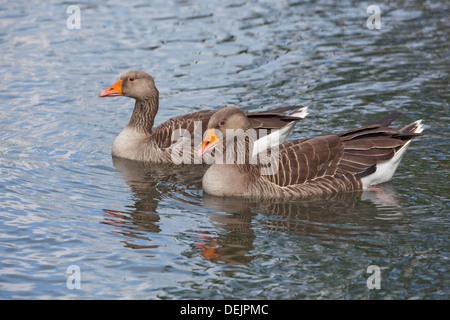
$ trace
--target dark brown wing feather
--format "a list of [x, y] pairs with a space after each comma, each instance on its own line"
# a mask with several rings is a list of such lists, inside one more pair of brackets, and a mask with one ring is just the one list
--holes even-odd
[[[206, 130], [208, 122], [212, 116], [217, 110], [204, 110], [172, 118], [153, 129], [152, 133], [152, 137], [159, 147], [163, 149], [170, 147], [173, 142], [172, 139], [172, 134], [178, 129], [188, 130], [192, 134], [194, 133], [196, 121], [201, 121], [202, 133]], [[270, 129], [278, 129], [295, 120], [299, 120], [301, 118], [289, 116], [286, 112], [299, 109], [299, 106], [289, 106], [265, 111], [255, 112], [251, 112], [246, 114], [250, 121], [254, 129], [268, 129], [268, 133], [270, 133]]]
[[302, 141], [290, 142], [281, 144], [279, 149], [280, 157], [279, 165], [277, 174], [267, 177], [272, 181], [281, 186], [285, 186], [297, 184], [301, 184], [314, 179], [319, 176], [332, 175], [336, 172], [336, 167], [342, 155], [343, 149], [343, 145], [340, 141], [338, 136], [334, 135], [326, 136], [308, 139]]
[[301, 106], [289, 106], [280, 108], [257, 112], [250, 112], [246, 114], [251, 124], [254, 129], [279, 129], [283, 127], [292, 121], [298, 120], [301, 118], [292, 116], [287, 113], [289, 111], [293, 111], [302, 108]]
[[360, 128], [333, 135], [287, 142], [280, 145], [280, 151], [278, 172], [271, 176], [265, 176], [268, 180], [293, 192], [308, 194], [313, 194], [319, 192], [333, 193], [338, 191], [355, 190], [360, 188], [360, 178], [375, 172], [377, 163], [391, 159], [397, 150], [404, 146], [406, 142], [418, 135], [414, 131], [416, 127], [412, 124], [400, 130], [393, 129], [385, 126], [389, 124], [402, 114], [392, 114], [373, 124]]
[[158, 147], [163, 149], [171, 146], [173, 142], [172, 137], [173, 133], [178, 129], [183, 129], [189, 131], [192, 135], [196, 129], [195, 124], [201, 122], [202, 129], [201, 130], [202, 134], [205, 131], [209, 120], [216, 110], [204, 110], [201, 111], [173, 118], [172, 118], [165, 122], [154, 128], [152, 132], [152, 139], [157, 142]]

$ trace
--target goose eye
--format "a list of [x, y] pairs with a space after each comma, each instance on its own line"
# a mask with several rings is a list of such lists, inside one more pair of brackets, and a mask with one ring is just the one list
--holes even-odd
[[226, 120], [225, 122], [225, 120], [221, 120], [219, 123], [219, 126], [221, 126], [225, 125]]
[[129, 80], [129, 81], [133, 82], [131, 81], [135, 81], [135, 78], [134, 77], [130, 77]]

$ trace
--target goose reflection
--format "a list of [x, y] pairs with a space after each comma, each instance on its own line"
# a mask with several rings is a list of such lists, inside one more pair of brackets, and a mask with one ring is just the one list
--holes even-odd
[[130, 186], [133, 204], [122, 212], [106, 208], [103, 223], [113, 226], [114, 231], [125, 236], [124, 245], [133, 249], [154, 248], [159, 247], [152, 243], [152, 234], [160, 232], [158, 206], [161, 200], [168, 197], [204, 212], [213, 224], [213, 230], [201, 227], [194, 231], [192, 250], [210, 262], [231, 265], [246, 265], [255, 258], [254, 249], [256, 234], [261, 230], [268, 232], [277, 231], [315, 238], [322, 245], [326, 245], [338, 239], [342, 242], [353, 242], [357, 236], [370, 233], [373, 228], [384, 227], [387, 222], [383, 220], [400, 219], [402, 211], [391, 183], [384, 184], [370, 191], [346, 193], [339, 193], [332, 196], [315, 198], [304, 201], [260, 200], [212, 196], [201, 191], [201, 182], [204, 172], [208, 169], [208, 165], [177, 166], [172, 164], [160, 165], [151, 165], [114, 157], [113, 165], [118, 171], [117, 177]]
[[[161, 231], [158, 224], [160, 217], [157, 213], [159, 202], [165, 197], [175, 197], [181, 194], [186, 190], [201, 188], [201, 179], [207, 167], [203, 165], [181, 166], [177, 166], [173, 164], [160, 164], [156, 165], [143, 162], [139, 162], [121, 158], [113, 157], [113, 167], [118, 170], [117, 178], [124, 181], [130, 188], [132, 204], [126, 207], [126, 210], [119, 211], [112, 209], [104, 209], [104, 220], [100, 222], [115, 227], [114, 231], [123, 235], [131, 241], [124, 241], [125, 246], [135, 249], [150, 248], [154, 248], [157, 246], [151, 244], [139, 245], [132, 243], [137, 239], [151, 241], [151, 233], [157, 233]], [[140, 241], [144, 243], [147, 241]]]
[[[254, 258], [251, 253], [254, 248], [255, 231], [262, 230], [266, 232], [277, 231], [314, 238], [322, 245], [326, 246], [337, 239], [341, 242], [354, 242], [356, 237], [363, 236], [371, 233], [374, 228], [386, 227], [386, 223], [382, 220], [399, 220], [401, 213], [401, 207], [398, 203], [392, 184], [385, 184], [370, 191], [363, 191], [348, 193], [339, 193], [332, 196], [315, 198], [304, 201], [254, 200], [239, 198], [228, 198], [212, 196], [206, 193], [203, 196], [203, 206], [224, 213], [208, 215], [216, 227], [226, 231], [215, 237], [210, 236], [209, 242], [200, 246], [202, 256], [213, 262], [231, 264], [246, 264]], [[361, 237], [358, 241], [364, 242]]]

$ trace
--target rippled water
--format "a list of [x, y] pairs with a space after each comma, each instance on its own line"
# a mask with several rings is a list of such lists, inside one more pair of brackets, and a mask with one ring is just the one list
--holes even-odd
[[[77, 1], [81, 16], [80, 30], [67, 28], [68, 8], [72, 3], [54, 1], [0, 3], [0, 257], [0, 299], [108, 299], [449, 299], [449, 142], [449, 1], [377, 1], [381, 11], [381, 29], [367, 29], [368, 3], [346, 0], [337, 5], [324, 1], [308, 3], [289, 1], [163, 1], [127, 3], [122, 1], [94, 2]], [[97, 94], [117, 80], [122, 72], [139, 68], [152, 74], [160, 91], [161, 104], [156, 123], [186, 112], [232, 105], [251, 111], [294, 104], [309, 105], [309, 118], [295, 127], [292, 139], [337, 132], [372, 122], [390, 112], [400, 111], [405, 114], [394, 126], [398, 127], [423, 118], [426, 135], [413, 142], [391, 183], [386, 184], [377, 192], [339, 195], [331, 199], [256, 203], [210, 197], [201, 191], [202, 167], [153, 166], [149, 168], [122, 161], [113, 162], [109, 151], [113, 140], [127, 122], [134, 102], [126, 98], [98, 99]], [[380, 289], [368, 289], [369, 265], [380, 266]], [[68, 272], [69, 266], [77, 266], [79, 273]], [[68, 288], [78, 282], [82, 288]]]

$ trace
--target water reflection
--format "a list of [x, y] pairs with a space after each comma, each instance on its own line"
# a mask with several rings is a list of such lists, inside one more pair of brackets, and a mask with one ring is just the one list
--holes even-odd
[[[202, 257], [210, 262], [232, 265], [248, 264], [255, 257], [252, 253], [257, 232], [284, 232], [297, 236], [313, 238], [322, 246], [330, 246], [336, 240], [341, 244], [353, 243], [357, 236], [360, 244], [371, 246], [364, 238], [375, 230], [384, 229], [389, 223], [384, 220], [394, 220], [401, 224], [402, 211], [393, 186], [388, 183], [364, 192], [341, 193], [336, 195], [305, 200], [256, 200], [218, 197], [198, 192], [192, 194], [191, 190], [201, 190], [201, 180], [208, 165], [177, 166], [172, 164], [157, 165], [141, 163], [123, 159], [114, 159], [114, 167], [119, 170], [118, 178], [124, 180], [131, 188], [133, 204], [129, 206], [127, 211], [104, 210], [105, 214], [102, 223], [114, 226], [113, 232], [119, 233], [125, 237], [124, 245], [133, 249], [154, 248], [159, 247], [152, 243], [152, 233], [161, 233], [158, 209], [160, 201], [166, 197], [192, 205], [214, 210], [208, 216], [214, 228], [198, 228], [189, 235], [189, 239]], [[143, 244], [135, 244], [137, 239], [143, 240]]]
[[[382, 30], [369, 30], [366, 26], [368, 2], [294, 1], [141, 1], [134, 6], [125, 1], [93, 2], [81, 1], [81, 30], [66, 29], [68, 1], [4, 1], [0, 5], [2, 68], [0, 119], [1, 199], [0, 298], [5, 299], [117, 299], [132, 298], [205, 299], [212, 298], [247, 299], [444, 299], [449, 297], [449, 153], [449, 0], [378, 2], [382, 12]], [[197, 184], [165, 181], [164, 175], [140, 175], [127, 179], [126, 168], [115, 173], [110, 170], [110, 144], [129, 117], [131, 105], [122, 98], [100, 105], [96, 94], [122, 71], [139, 68], [154, 74], [162, 97], [157, 122], [185, 113], [228, 105], [238, 105], [248, 110], [302, 103], [310, 107], [308, 134], [294, 130], [292, 139], [328, 134], [376, 121], [380, 113], [404, 112], [398, 126], [423, 118], [427, 134], [413, 143], [402, 161], [394, 181], [396, 188], [391, 194], [400, 205], [379, 202], [375, 191], [342, 203], [330, 201], [326, 205], [264, 204], [247, 205], [226, 201], [209, 210]], [[365, 270], [359, 268], [378, 261], [384, 271], [381, 290], [367, 291]], [[83, 290], [67, 290], [63, 273], [71, 264], [81, 264]], [[219, 263], [245, 264], [249, 265], [228, 268]], [[227, 270], [238, 270], [238, 277], [229, 278]], [[163, 193], [177, 186], [181, 192]], [[156, 252], [158, 259], [147, 257]]]
[[216, 227], [227, 231], [214, 239], [211, 243], [209, 248], [202, 247], [202, 256], [214, 262], [219, 262], [230, 264], [246, 263], [253, 258], [248, 255], [253, 248], [252, 240], [255, 238], [254, 231], [262, 228], [265, 232], [283, 232], [315, 240], [319, 244], [323, 246], [332, 246], [335, 241], [339, 240], [339, 243], [353, 243], [357, 236], [359, 244], [368, 244], [364, 237], [374, 230], [385, 228], [386, 222], [379, 219], [398, 219], [401, 213], [392, 185], [386, 184], [372, 191], [362, 192], [342, 193], [331, 196], [298, 201], [287, 201], [273, 200], [253, 201], [236, 198], [222, 198], [204, 194], [204, 207], [230, 213], [226, 215], [209, 215]]
[[[163, 197], [176, 197], [185, 190], [193, 188], [196, 189], [200, 188], [203, 175], [208, 167], [202, 165], [182, 166], [178, 166], [171, 164], [156, 164], [145, 163], [118, 158], [113, 158], [113, 165], [119, 171], [117, 177], [129, 185], [132, 196], [133, 204], [128, 206], [126, 211], [119, 211], [111, 209], [104, 209], [104, 220], [101, 222], [115, 227], [114, 231], [127, 237], [143, 240], [152, 241], [148, 233], [156, 233], [161, 231], [158, 223], [161, 219], [157, 213], [158, 205]], [[125, 246], [135, 249], [150, 248], [156, 248], [156, 245], [141, 245], [133, 244], [132, 241], [124, 241]]]

